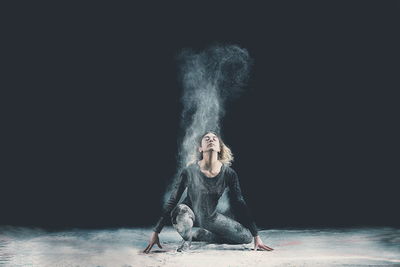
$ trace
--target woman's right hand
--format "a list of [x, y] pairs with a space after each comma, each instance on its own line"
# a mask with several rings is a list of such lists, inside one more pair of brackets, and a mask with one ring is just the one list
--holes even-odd
[[156, 244], [160, 247], [158, 248], [162, 248], [162, 247], [159, 240], [158, 233], [156, 232], [152, 232], [148, 246], [145, 248], [143, 252], [145, 253], [149, 253], [154, 244]]

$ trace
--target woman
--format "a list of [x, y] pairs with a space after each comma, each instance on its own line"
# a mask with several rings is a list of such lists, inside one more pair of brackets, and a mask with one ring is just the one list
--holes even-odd
[[[254, 237], [254, 250], [260, 249], [269, 251], [273, 249], [265, 245], [258, 234], [258, 231], [241, 193], [237, 174], [230, 166], [233, 159], [230, 149], [225, 145], [217, 133], [209, 131], [200, 137], [198, 149], [200, 160], [188, 165], [180, 174], [179, 179], [172, 193], [170, 198], [164, 206], [162, 215], [154, 228], [148, 245], [143, 252], [148, 253], [155, 243], [162, 249], [158, 236], [169, 217], [171, 217], [172, 224], [184, 240], [183, 245], [177, 251], [181, 251], [186, 241], [189, 241], [189, 248], [191, 241], [204, 241], [209, 243], [246, 244], [251, 243]], [[237, 221], [216, 211], [218, 200], [227, 187], [231, 206], [235, 209], [235, 214], [239, 219]], [[187, 187], [187, 196], [178, 206], [177, 204], [182, 194]], [[195, 230], [192, 226], [198, 226]]]

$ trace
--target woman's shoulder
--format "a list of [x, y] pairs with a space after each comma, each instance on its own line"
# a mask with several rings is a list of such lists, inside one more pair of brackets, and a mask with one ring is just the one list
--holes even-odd
[[226, 174], [230, 176], [233, 176], [237, 175], [237, 174], [234, 168], [231, 167], [231, 165], [225, 164], [224, 163], [225, 173]]
[[190, 164], [182, 168], [182, 172], [186, 173], [186, 174], [194, 171], [196, 167], [196, 163], [190, 163]]
[[224, 166], [227, 170], [234, 171], [234, 169], [231, 164], [225, 163], [223, 163]]
[[184, 169], [188, 169], [187, 170], [195, 168], [197, 164], [196, 162], [188, 164], [185, 168], [184, 166]]

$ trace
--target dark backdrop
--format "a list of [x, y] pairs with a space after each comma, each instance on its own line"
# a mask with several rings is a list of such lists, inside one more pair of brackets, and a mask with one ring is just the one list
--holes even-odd
[[0, 225], [38, 226], [53, 229], [68, 227], [88, 227], [153, 226], [160, 215], [162, 199], [166, 186], [176, 171], [182, 88], [178, 79], [176, 55], [184, 48], [203, 49], [213, 43], [236, 44], [247, 49], [254, 60], [251, 78], [241, 97], [228, 104], [223, 126], [225, 141], [232, 149], [235, 156], [233, 167], [238, 173], [244, 196], [260, 228], [337, 226], [400, 226], [396, 181], [399, 177], [398, 112], [399, 67], [398, 63], [399, 3], [390, 1], [272, 2], [261, 5], [230, 3], [222, 4], [178, 1], [173, 4], [64, 4], [19, 3], [15, 7], [2, 3], [3, 20], [2, 77], [1, 164]]

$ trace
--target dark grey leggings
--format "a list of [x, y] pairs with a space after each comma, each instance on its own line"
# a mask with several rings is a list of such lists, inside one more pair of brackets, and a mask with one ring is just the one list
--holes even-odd
[[249, 229], [244, 226], [240, 223], [220, 213], [216, 213], [216, 216], [211, 219], [202, 221], [200, 227], [193, 227], [196, 217], [192, 209], [185, 204], [178, 204], [171, 212], [171, 219], [173, 227], [177, 230], [184, 240], [189, 240], [191, 235], [192, 241], [202, 241], [210, 243], [223, 244], [247, 244], [252, 242], [253, 237]]

